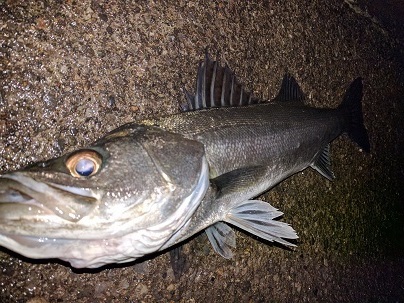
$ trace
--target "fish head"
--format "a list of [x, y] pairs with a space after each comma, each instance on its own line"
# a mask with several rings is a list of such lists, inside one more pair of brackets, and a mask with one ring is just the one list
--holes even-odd
[[116, 129], [87, 148], [76, 150], [60, 157], [43, 162], [36, 163], [24, 169], [0, 175], [0, 245], [30, 258], [58, 258], [69, 262], [74, 267], [97, 267], [111, 263], [128, 262], [150, 253], [157, 251], [182, 227], [187, 223], [203, 198], [209, 185], [208, 168], [202, 144], [156, 127], [134, 124], [129, 124]]

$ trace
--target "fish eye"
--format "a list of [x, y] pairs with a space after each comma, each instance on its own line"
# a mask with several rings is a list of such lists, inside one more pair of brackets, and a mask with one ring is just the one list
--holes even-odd
[[102, 157], [96, 152], [92, 150], [81, 150], [69, 156], [66, 161], [66, 166], [70, 172], [73, 177], [89, 177], [97, 173], [101, 167], [102, 161]]

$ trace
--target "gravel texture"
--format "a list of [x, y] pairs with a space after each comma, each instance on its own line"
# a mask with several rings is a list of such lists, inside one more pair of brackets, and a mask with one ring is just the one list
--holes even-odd
[[0, 253], [0, 302], [320, 302], [404, 302], [404, 209], [403, 205], [404, 71], [403, 41], [396, 28], [389, 30], [389, 24], [374, 16], [366, 6], [353, 0], [229, 1], [74, 1], [0, 1], [0, 172], [17, 169], [35, 161], [47, 159], [88, 144], [123, 123], [178, 112], [178, 103], [184, 100], [181, 87], [193, 88], [197, 66], [206, 48], [234, 70], [245, 86], [264, 98], [275, 97], [285, 70], [296, 76], [312, 107], [337, 107], [350, 81], [359, 76], [364, 78], [365, 92], [363, 104], [365, 122], [371, 139], [372, 152], [367, 156], [344, 136], [332, 143], [333, 166], [337, 179], [331, 183], [310, 169], [288, 179], [262, 197], [286, 213], [283, 220], [291, 224], [300, 234], [299, 246], [293, 250], [261, 242], [238, 231], [238, 247], [233, 260], [225, 260], [213, 252], [205, 236], [200, 236], [184, 245], [185, 273], [175, 278], [168, 253], [164, 253], [134, 264], [93, 271], [74, 270], [61, 262], [28, 260], [3, 249]]

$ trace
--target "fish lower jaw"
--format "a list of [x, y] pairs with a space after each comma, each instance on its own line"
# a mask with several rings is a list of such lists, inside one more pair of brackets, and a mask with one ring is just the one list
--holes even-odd
[[0, 235], [0, 245], [28, 258], [35, 259], [60, 259], [69, 263], [76, 268], [96, 268], [113, 263], [122, 263], [129, 262], [148, 254], [159, 250], [171, 233], [171, 231], [166, 231], [165, 234], [141, 230], [121, 237], [106, 239], [81, 240], [77, 239], [40, 237], [16, 235]]

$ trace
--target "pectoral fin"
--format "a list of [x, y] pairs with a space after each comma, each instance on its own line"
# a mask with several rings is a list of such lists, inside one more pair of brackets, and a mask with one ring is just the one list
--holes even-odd
[[218, 191], [218, 198], [228, 195], [232, 195], [238, 192], [243, 192], [245, 188], [248, 188], [260, 182], [265, 176], [267, 168], [263, 166], [253, 166], [249, 167], [245, 167], [238, 169], [234, 170], [219, 176], [211, 180], [211, 183], [217, 187]]
[[[237, 201], [240, 197], [240, 193], [247, 191], [258, 183], [262, 182], [263, 178], [266, 178], [266, 167], [262, 166], [253, 166], [239, 169], [226, 173], [211, 180], [211, 183], [215, 185], [216, 191], [216, 200], [214, 205], [227, 205], [229, 208], [223, 211], [223, 206], [213, 213], [221, 213], [220, 217], [220, 221], [228, 223], [268, 241], [274, 241], [289, 246], [296, 246], [284, 239], [297, 239], [298, 237], [293, 228], [287, 224], [273, 219], [279, 217], [284, 214], [272, 206], [268, 203], [258, 200], [245, 200]], [[235, 247], [235, 237], [230, 227], [224, 223], [218, 222], [206, 229], [206, 232], [214, 250], [224, 257], [229, 258], [232, 256], [231, 247]]]
[[273, 242], [274, 241], [289, 246], [297, 246], [283, 239], [297, 239], [298, 237], [294, 229], [289, 225], [283, 222], [272, 220], [284, 214], [268, 203], [258, 200], [249, 200], [239, 204], [230, 210], [224, 221], [238, 227], [263, 239]]
[[[243, 230], [268, 241], [281, 243], [283, 245], [295, 247], [296, 245], [285, 240], [286, 239], [297, 239], [298, 237], [294, 229], [289, 225], [283, 222], [273, 220], [284, 214], [267, 203], [259, 200], [248, 200], [237, 205], [229, 210], [223, 221], [238, 227]], [[235, 233], [228, 225], [222, 222], [218, 222], [205, 230], [209, 240], [214, 250], [224, 258], [228, 259], [233, 256], [231, 249], [236, 247]]]

